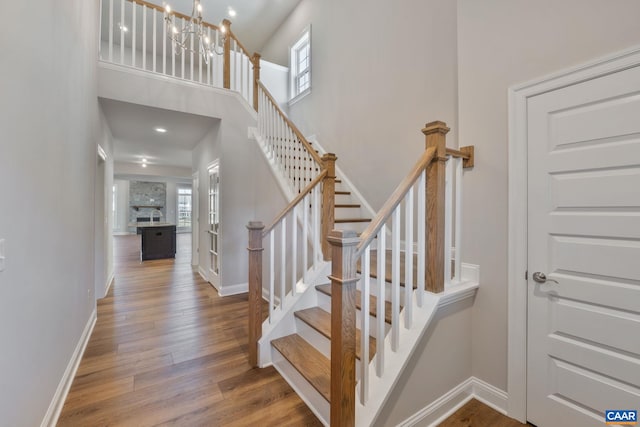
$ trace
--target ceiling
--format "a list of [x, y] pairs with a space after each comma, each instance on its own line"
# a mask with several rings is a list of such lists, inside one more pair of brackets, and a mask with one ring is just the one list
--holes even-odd
[[[301, 0], [201, 0], [203, 11], [203, 17], [205, 21], [217, 25], [225, 18], [229, 19], [232, 23], [231, 28], [242, 44], [251, 52], [260, 52], [271, 36], [295, 8]], [[148, 2], [163, 7], [167, 3], [176, 11], [190, 16], [192, 10], [193, 0], [148, 0]], [[119, 44], [119, 31], [120, 5], [119, 1], [113, 0], [114, 16], [114, 41]], [[108, 28], [109, 6], [109, 1], [102, 1], [102, 28]], [[125, 24], [129, 27], [131, 18], [130, 3], [125, 4]], [[238, 13], [235, 17], [231, 17], [227, 14], [230, 7]], [[140, 29], [143, 21], [141, 17], [137, 16], [137, 24]], [[103, 31], [103, 39], [108, 33]], [[138, 45], [142, 37], [138, 37]]]
[[[145, 157], [150, 165], [176, 166], [192, 168], [192, 151], [196, 146], [219, 120], [212, 118], [123, 102], [100, 98], [100, 104], [114, 139], [113, 155], [116, 162], [140, 163]], [[154, 129], [160, 127], [167, 129], [167, 133], [159, 133]]]

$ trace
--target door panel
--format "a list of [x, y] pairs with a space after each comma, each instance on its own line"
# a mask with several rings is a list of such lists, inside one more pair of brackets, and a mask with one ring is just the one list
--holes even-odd
[[[640, 68], [636, 67], [529, 98], [528, 107], [528, 265], [529, 271], [528, 300], [527, 419], [537, 426], [602, 426], [606, 409], [640, 409]], [[531, 279], [533, 272], [544, 272], [548, 278], [560, 282], [537, 283]]]

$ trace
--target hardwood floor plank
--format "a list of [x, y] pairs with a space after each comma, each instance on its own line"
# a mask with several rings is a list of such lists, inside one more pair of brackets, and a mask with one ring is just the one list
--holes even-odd
[[57, 424], [63, 426], [133, 426], [176, 425], [180, 426], [245, 425], [259, 424], [265, 426], [300, 425], [319, 426], [319, 421], [273, 368], [253, 369], [247, 363], [247, 297], [243, 295], [222, 298], [190, 265], [190, 235], [178, 234], [176, 259], [139, 262], [139, 236], [119, 236], [115, 238], [115, 279], [108, 295], [97, 303], [98, 319]]

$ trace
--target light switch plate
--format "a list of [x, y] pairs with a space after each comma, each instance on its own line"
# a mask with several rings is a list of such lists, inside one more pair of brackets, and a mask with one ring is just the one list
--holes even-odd
[[5, 267], [5, 239], [0, 239], [0, 272], [4, 271]]

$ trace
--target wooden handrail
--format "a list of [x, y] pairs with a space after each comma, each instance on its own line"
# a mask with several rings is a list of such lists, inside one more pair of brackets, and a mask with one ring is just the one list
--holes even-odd
[[471, 154], [462, 152], [462, 151], [450, 148], [446, 148], [446, 154], [457, 158], [469, 159]]
[[278, 104], [262, 82], [258, 82], [258, 84], [272, 104], [275, 106], [276, 110], [279, 114], [300, 140], [309, 153], [317, 164], [322, 165], [322, 160], [299, 130], [280, 108]]
[[425, 150], [425, 151], [409, 173], [398, 186], [373, 220], [361, 235], [361, 240], [356, 249], [355, 258], [361, 256], [364, 250], [373, 240], [382, 227], [390, 217], [394, 210], [401, 202], [403, 198], [420, 176], [420, 175], [433, 160], [435, 156], [436, 150], [433, 146]]
[[[133, 3], [134, 3], [154, 9], [163, 13], [165, 13], [165, 8], [151, 3], [149, 3], [143, 0], [126, 0]], [[181, 19], [191, 20], [191, 17], [176, 11], [172, 11], [171, 14]], [[205, 21], [202, 21], [202, 25], [210, 28], [214, 30], [220, 30], [220, 27], [209, 23]]]
[[313, 179], [308, 186], [304, 189], [278, 214], [274, 220], [269, 226], [264, 229], [263, 233], [263, 237], [266, 237], [270, 231], [272, 231], [282, 219], [284, 217], [295, 208], [296, 205], [317, 185], [324, 179], [327, 174], [327, 170], [325, 169], [320, 172], [320, 174]]

